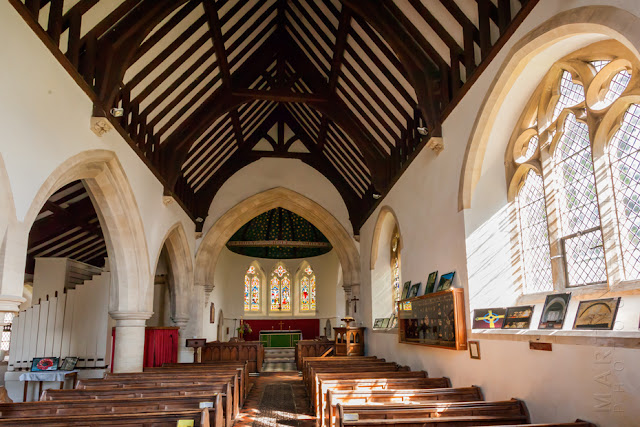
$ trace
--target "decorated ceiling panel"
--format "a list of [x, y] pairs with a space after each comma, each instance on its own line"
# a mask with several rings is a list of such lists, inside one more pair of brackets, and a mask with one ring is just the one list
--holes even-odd
[[[172, 195], [194, 220], [206, 217], [211, 201], [222, 184], [241, 168], [265, 156], [301, 160], [327, 177], [342, 195], [356, 231], [379, 201], [431, 136], [441, 136], [441, 122], [489, 60], [531, 10], [538, 0], [36, 0], [10, 0], [23, 17], [65, 57], [65, 64], [95, 101], [94, 114], [108, 118], [160, 178], [168, 195]], [[289, 129], [296, 138], [267, 137], [274, 125], [277, 133]], [[112, 108], [121, 109], [122, 116], [112, 115]]]

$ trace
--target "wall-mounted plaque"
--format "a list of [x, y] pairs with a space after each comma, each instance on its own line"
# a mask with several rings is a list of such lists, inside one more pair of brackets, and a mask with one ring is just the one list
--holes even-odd
[[399, 331], [399, 342], [403, 343], [436, 347], [459, 350], [467, 350], [467, 345], [463, 288], [453, 288], [448, 290], [409, 299], [398, 303]]

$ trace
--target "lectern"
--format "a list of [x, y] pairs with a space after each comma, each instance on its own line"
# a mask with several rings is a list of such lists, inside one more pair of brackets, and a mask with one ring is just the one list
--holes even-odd
[[364, 356], [364, 327], [351, 327], [348, 326], [344, 327], [334, 327], [335, 343], [335, 352], [336, 356]]

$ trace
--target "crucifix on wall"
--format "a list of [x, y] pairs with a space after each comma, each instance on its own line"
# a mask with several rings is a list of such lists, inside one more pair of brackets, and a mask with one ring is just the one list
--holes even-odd
[[354, 295], [350, 301], [353, 302], [354, 308], [354, 313], [357, 313], [357, 301], [359, 301], [359, 299]]
[[283, 330], [283, 322], [281, 321], [279, 322], [280, 330]]

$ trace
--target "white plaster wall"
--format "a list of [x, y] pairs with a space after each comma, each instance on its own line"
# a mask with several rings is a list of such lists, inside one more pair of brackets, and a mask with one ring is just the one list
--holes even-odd
[[154, 266], [167, 231], [177, 222], [181, 222], [187, 232], [191, 253], [195, 254], [194, 224], [176, 202], [165, 206], [162, 202], [163, 188], [160, 183], [118, 133], [113, 130], [100, 139], [89, 130], [89, 122], [92, 110], [92, 102], [62, 67], [8, 2], [1, 2], [0, 7], [0, 36], [13, 42], [0, 45], [0, 63], [4, 64], [0, 71], [0, 152], [3, 158], [15, 203], [15, 211], [18, 221], [23, 220], [36, 194], [52, 171], [67, 159], [86, 150], [105, 149], [115, 152], [126, 173], [143, 221], [150, 266]]
[[349, 214], [342, 198], [331, 182], [316, 170], [299, 160], [295, 159], [263, 158], [243, 168], [228, 179], [219, 190], [213, 200], [203, 227], [203, 236], [219, 218], [231, 208], [249, 197], [269, 189], [277, 187], [283, 187], [299, 193], [321, 205], [337, 219], [349, 234], [353, 236], [353, 228], [349, 220]]
[[[280, 260], [255, 258], [237, 254], [225, 248], [221, 254], [215, 274], [216, 285], [211, 294], [210, 301], [215, 303], [216, 310], [222, 309], [226, 318], [225, 327], [230, 326], [230, 337], [234, 336], [238, 321], [232, 319], [249, 318], [263, 319], [274, 318], [320, 318], [321, 333], [327, 319], [331, 319], [332, 325], [336, 326], [339, 319], [345, 315], [344, 301], [345, 297], [342, 287], [341, 272], [339, 261], [334, 250], [324, 255], [303, 259], [292, 259]], [[316, 282], [317, 310], [315, 314], [291, 313], [278, 313], [250, 314], [244, 313], [244, 276], [249, 265], [257, 259], [265, 273], [268, 281], [272, 270], [278, 262], [282, 261], [290, 272], [293, 284], [298, 266], [305, 260], [310, 264], [316, 276]], [[209, 340], [215, 340], [218, 320], [217, 316], [215, 324], [209, 324], [209, 304], [204, 308], [203, 325], [204, 336]], [[268, 299], [265, 283], [262, 287], [262, 297], [263, 305]], [[292, 302], [297, 301], [296, 288], [292, 286], [293, 293]], [[224, 336], [221, 340], [227, 340], [229, 336]]]
[[[438, 156], [428, 149], [422, 151], [379, 206], [388, 205], [395, 211], [403, 233], [402, 280], [424, 281], [431, 270], [456, 271], [455, 287], [465, 287], [468, 310], [469, 281], [475, 280], [472, 292], [481, 295], [480, 288], [487, 292], [486, 303], [500, 304], [515, 299], [510, 287], [514, 276], [508, 251], [508, 229], [512, 224], [506, 204], [506, 187], [503, 162], [504, 148], [523, 103], [516, 108], [512, 105], [499, 113], [499, 121], [509, 130], [508, 135], [492, 135], [491, 142], [497, 145], [488, 150], [471, 210], [458, 212], [458, 185], [465, 150], [478, 110], [497, 71], [512, 47], [523, 35], [561, 10], [598, 3], [591, 1], [564, 1], [542, 0], [443, 124], [445, 150]], [[398, 344], [395, 334], [373, 332], [367, 333], [367, 353], [410, 365], [414, 369], [426, 369], [431, 376], [449, 376], [454, 386], [480, 385], [487, 399], [523, 398], [526, 402], [534, 422], [567, 422], [582, 418], [606, 426], [635, 426], [640, 418], [640, 367], [637, 350], [593, 345], [554, 344], [552, 352], [531, 351], [527, 342], [480, 339], [482, 360], [471, 360], [467, 351], [454, 351]], [[379, 208], [371, 216], [361, 230], [362, 300], [372, 299], [372, 277], [369, 267], [370, 246]], [[638, 310], [633, 298], [624, 296], [620, 317], [626, 330], [637, 330]], [[565, 52], [555, 52], [557, 58], [599, 39], [595, 37], [583, 37], [564, 44]], [[599, 2], [620, 6], [640, 16], [640, 3], [631, 1]], [[536, 87], [538, 81], [528, 81], [519, 98], [528, 99], [527, 91]], [[371, 328], [371, 307], [365, 307], [364, 321]], [[566, 324], [570, 330], [576, 306], [573, 302]], [[537, 62], [533, 71], [541, 76], [547, 71]], [[488, 292], [495, 287], [507, 290], [499, 293]], [[376, 279], [373, 292], [382, 284]], [[467, 270], [475, 274], [470, 278]]]

